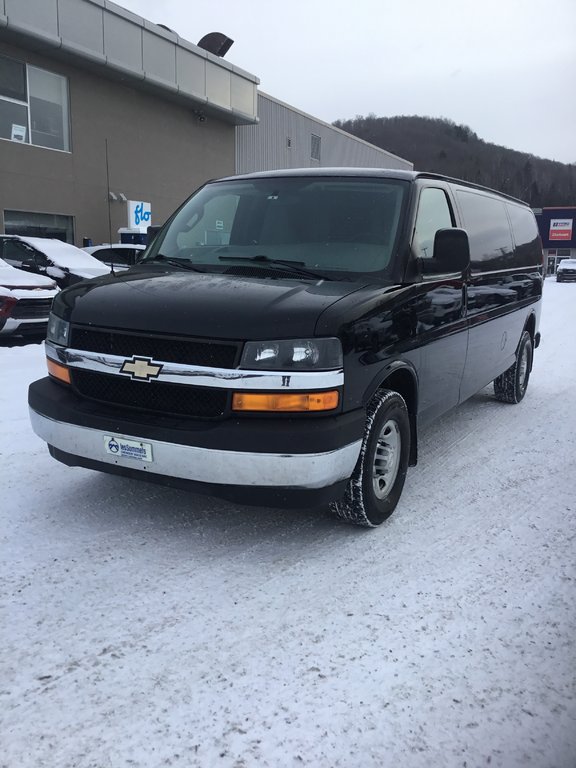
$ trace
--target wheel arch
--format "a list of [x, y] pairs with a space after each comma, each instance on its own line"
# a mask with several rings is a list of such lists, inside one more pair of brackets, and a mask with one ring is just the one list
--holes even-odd
[[525, 324], [524, 329], [526, 331], [530, 334], [533, 344], [534, 344], [536, 329], [536, 316], [535, 312], [531, 312], [528, 317]]
[[415, 370], [409, 363], [398, 361], [387, 366], [386, 370], [376, 378], [366, 392], [364, 406], [368, 403], [378, 390], [389, 389], [398, 392], [403, 398], [407, 407], [410, 423], [410, 447], [409, 466], [415, 466], [417, 462], [417, 444], [418, 440], [417, 427], [418, 401], [418, 378]]
[[[525, 323], [523, 332], [528, 332], [531, 338], [532, 342], [532, 351], [538, 346], [538, 342], [536, 338], [536, 316], [535, 312], [531, 312], [528, 317]], [[533, 363], [533, 359], [534, 355], [532, 353], [530, 365], [530, 370], [532, 370]]]

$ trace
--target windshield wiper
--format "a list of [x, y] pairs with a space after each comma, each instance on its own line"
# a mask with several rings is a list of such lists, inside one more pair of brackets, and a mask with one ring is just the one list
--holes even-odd
[[168, 257], [163, 254], [157, 254], [154, 258], [142, 260], [139, 264], [153, 263], [154, 262], [160, 261], [164, 263], [181, 269], [203, 273], [204, 271], [181, 259], [179, 259]]
[[280, 265], [290, 269], [296, 273], [313, 278], [318, 279], [329, 280], [330, 278], [323, 274], [307, 269], [299, 265], [304, 265], [304, 262], [298, 262], [287, 260], [271, 258], [263, 254], [254, 256], [219, 256], [219, 261], [238, 261], [262, 263], [269, 265]]

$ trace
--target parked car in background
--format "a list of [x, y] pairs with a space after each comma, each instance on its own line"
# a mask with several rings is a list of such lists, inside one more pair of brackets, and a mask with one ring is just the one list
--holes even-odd
[[133, 266], [142, 255], [146, 245], [121, 243], [107, 243], [83, 248], [83, 250], [108, 266], [113, 267], [115, 271], [127, 269], [128, 267]]
[[48, 320], [53, 298], [57, 294], [59, 289], [54, 281], [48, 277], [32, 274], [27, 274], [12, 267], [0, 258], [0, 337], [12, 335], [46, 335]]
[[83, 250], [67, 243], [55, 239], [28, 237], [12, 235], [0, 235], [0, 258], [13, 267], [28, 272], [47, 276], [53, 280], [63, 289], [81, 280], [102, 276], [110, 273], [110, 268], [97, 260]]
[[556, 278], [557, 282], [569, 281], [573, 280], [576, 281], [576, 259], [571, 259], [567, 258], [562, 260], [557, 267]]

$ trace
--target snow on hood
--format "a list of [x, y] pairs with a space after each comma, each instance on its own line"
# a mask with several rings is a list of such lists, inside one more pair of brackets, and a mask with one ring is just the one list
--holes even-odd
[[17, 269], [0, 259], [0, 285], [7, 289], [22, 288], [38, 288], [51, 289], [55, 287], [55, 282], [48, 277], [43, 276]]
[[76, 276], [91, 278], [110, 273], [110, 268], [90, 255], [85, 251], [67, 243], [55, 239], [28, 237], [18, 236], [18, 240], [25, 242], [44, 254], [56, 266], [67, 269]]

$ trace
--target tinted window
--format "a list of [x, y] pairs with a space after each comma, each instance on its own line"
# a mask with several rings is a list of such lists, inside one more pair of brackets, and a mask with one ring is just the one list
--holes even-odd
[[515, 263], [528, 264], [538, 264], [542, 263], [542, 252], [537, 225], [533, 214], [530, 209], [513, 204], [506, 203], [511, 222], [516, 246], [516, 254]]
[[34, 250], [25, 244], [18, 241], [8, 239], [4, 241], [3, 254], [3, 259], [13, 266], [19, 266], [23, 263], [21, 262], [34, 260], [35, 252]]
[[434, 239], [436, 232], [440, 229], [451, 228], [453, 224], [452, 216], [447, 197], [444, 191], [438, 188], [427, 188], [422, 190], [419, 201], [416, 223], [412, 246], [415, 256], [422, 258], [431, 258], [433, 254]]
[[69, 124], [68, 89], [67, 78], [5, 57], [0, 55], [0, 138], [23, 143], [29, 143], [39, 146], [68, 151], [70, 147]]
[[129, 257], [132, 252], [131, 249], [125, 249], [103, 248], [105, 249], [100, 249], [91, 254], [91, 255], [99, 260], [108, 264], [112, 263], [120, 265], [129, 265], [132, 263]]
[[0, 138], [19, 142], [23, 143], [27, 143], [29, 138], [28, 133], [28, 111], [27, 106], [0, 99]]
[[208, 184], [192, 197], [156, 239], [146, 253], [148, 259], [158, 254], [228, 269], [233, 258], [259, 259], [263, 258], [289, 260], [323, 273], [361, 273], [383, 271], [388, 267], [394, 250], [408, 184], [402, 181], [383, 179], [277, 177]]
[[26, 76], [26, 70], [25, 65], [21, 62], [0, 56], [0, 95], [9, 98], [24, 102], [27, 101]]
[[507, 268], [514, 266], [512, 239], [504, 201], [479, 193], [459, 189], [456, 194], [463, 217], [464, 227], [469, 235], [471, 260], [473, 269], [485, 271], [493, 269]]
[[40, 146], [63, 150], [69, 150], [68, 101], [67, 82], [65, 78], [56, 74], [33, 67], [29, 67], [30, 101], [31, 143]]

